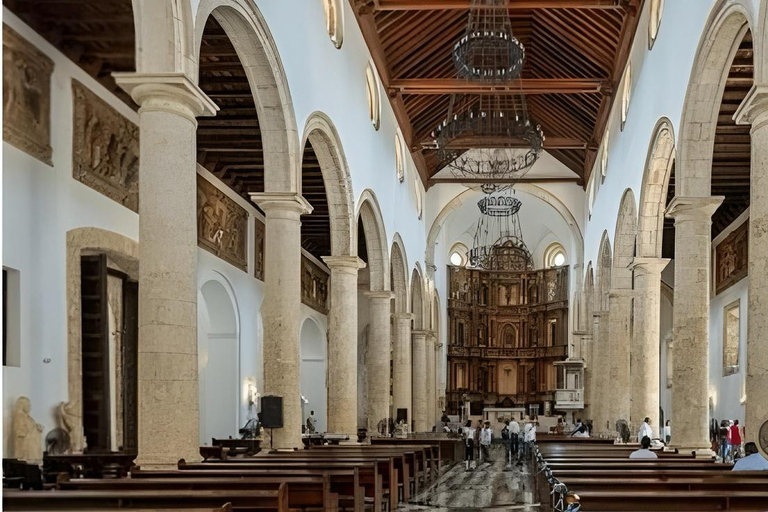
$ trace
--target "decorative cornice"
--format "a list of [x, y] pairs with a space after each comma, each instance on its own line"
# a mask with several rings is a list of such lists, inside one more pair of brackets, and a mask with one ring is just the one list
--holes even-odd
[[753, 129], [762, 116], [761, 124], [768, 121], [768, 91], [768, 84], [754, 84], [747, 95], [737, 109], [733, 117], [736, 124], [743, 125], [753, 125]]
[[121, 72], [112, 74], [117, 84], [130, 95], [135, 102], [140, 106], [140, 112], [155, 111], [164, 111], [184, 116], [196, 123], [196, 116], [214, 116], [219, 108], [200, 88], [183, 73], [147, 73]]
[[260, 207], [265, 213], [269, 211], [284, 211], [295, 212], [301, 215], [310, 214], [314, 209], [307, 200], [300, 194], [293, 192], [275, 192], [253, 193], [248, 193], [252, 201]]
[[671, 259], [664, 258], [635, 257], [628, 266], [629, 269], [635, 271], [640, 270], [649, 275], [660, 274], [669, 263]]
[[675, 219], [675, 221], [701, 221], [705, 220], [710, 221], [713, 214], [724, 200], [724, 196], [675, 196], [667, 207], [665, 213], [666, 217]]
[[359, 270], [366, 267], [366, 263], [357, 256], [322, 256], [321, 258], [331, 271], [340, 270], [351, 270], [355, 273]]

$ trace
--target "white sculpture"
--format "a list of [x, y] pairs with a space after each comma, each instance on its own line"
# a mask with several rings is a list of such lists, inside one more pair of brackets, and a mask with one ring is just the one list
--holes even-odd
[[59, 422], [60, 426], [69, 436], [71, 453], [83, 453], [85, 446], [85, 440], [83, 431], [82, 420], [79, 407], [76, 402], [71, 401], [67, 402], [61, 402], [58, 408]]
[[33, 463], [38, 463], [42, 461], [43, 453], [42, 436], [43, 426], [39, 424], [30, 416], [31, 404], [29, 398], [25, 397], [19, 397], [14, 407], [12, 429], [13, 441], [12, 439], [14, 457], [18, 459]]

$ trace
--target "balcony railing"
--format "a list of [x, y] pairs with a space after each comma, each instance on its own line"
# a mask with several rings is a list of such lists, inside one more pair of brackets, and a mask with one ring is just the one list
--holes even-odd
[[461, 357], [498, 358], [525, 359], [547, 357], [563, 357], [567, 356], [567, 346], [561, 346], [540, 347], [520, 348], [502, 348], [448, 346], [448, 356]]
[[567, 389], [565, 390], [555, 390], [555, 396], [556, 408], [567, 409], [580, 409], [584, 407], [583, 394], [583, 389]]

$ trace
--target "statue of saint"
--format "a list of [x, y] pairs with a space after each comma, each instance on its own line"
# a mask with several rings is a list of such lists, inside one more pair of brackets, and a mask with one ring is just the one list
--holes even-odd
[[82, 418], [80, 414], [79, 408], [77, 403], [73, 401], [61, 402], [58, 408], [59, 420], [60, 427], [69, 435], [70, 447], [71, 453], [83, 453], [85, 446], [85, 440], [83, 431]]
[[42, 436], [43, 426], [39, 424], [30, 416], [31, 404], [29, 398], [23, 396], [18, 398], [14, 407], [12, 421], [13, 440], [12, 441], [14, 458], [33, 463], [38, 463], [42, 461], [43, 455]]

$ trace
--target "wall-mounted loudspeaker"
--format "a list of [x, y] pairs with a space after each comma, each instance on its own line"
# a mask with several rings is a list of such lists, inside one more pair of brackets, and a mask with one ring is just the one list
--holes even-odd
[[283, 428], [283, 400], [281, 396], [263, 396], [261, 399], [261, 411], [259, 415], [261, 426], [265, 428]]

